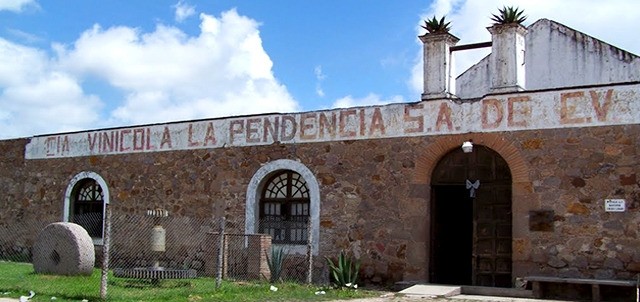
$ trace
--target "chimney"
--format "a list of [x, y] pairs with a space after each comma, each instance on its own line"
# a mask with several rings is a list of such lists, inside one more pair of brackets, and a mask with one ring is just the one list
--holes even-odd
[[424, 55], [423, 73], [424, 88], [422, 96], [422, 100], [429, 100], [446, 98], [450, 98], [455, 95], [455, 81], [452, 58], [450, 47], [455, 46], [459, 39], [447, 32], [445, 33], [429, 33], [419, 37], [424, 44], [423, 49]]
[[497, 93], [523, 91], [525, 87], [525, 36], [528, 30], [520, 24], [498, 24], [487, 28], [492, 36], [492, 48], [490, 58], [490, 75], [491, 93]]

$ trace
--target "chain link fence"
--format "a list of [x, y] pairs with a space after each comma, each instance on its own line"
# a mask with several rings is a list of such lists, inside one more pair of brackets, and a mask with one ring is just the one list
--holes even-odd
[[[269, 262], [274, 259], [272, 247], [282, 247], [286, 255], [281, 263], [280, 280], [304, 283], [312, 282], [313, 259], [308, 233], [298, 238], [304, 238], [306, 242], [297, 242], [294, 253], [283, 244], [272, 244], [272, 236], [268, 234], [245, 234], [225, 231], [226, 225], [224, 217], [218, 218], [201, 218], [177, 216], [162, 210], [150, 210], [143, 213], [127, 213], [113, 212], [107, 207], [104, 233], [101, 244], [96, 245], [96, 268], [103, 269], [101, 296], [105, 298], [109, 282], [106, 272], [114, 272], [109, 278], [121, 278], [147, 280], [158, 282], [165, 279], [216, 278], [218, 283], [222, 280], [240, 281], [271, 280], [271, 271]], [[30, 263], [32, 259], [32, 249], [38, 234], [48, 223], [42, 222], [27, 229], [23, 225], [7, 224], [0, 224], [0, 261], [23, 262]], [[92, 220], [102, 220], [102, 214], [94, 218], [83, 216], [83, 220], [75, 222], [85, 227], [96, 224]], [[286, 221], [277, 226], [283, 230], [300, 230], [300, 222], [288, 226]]]

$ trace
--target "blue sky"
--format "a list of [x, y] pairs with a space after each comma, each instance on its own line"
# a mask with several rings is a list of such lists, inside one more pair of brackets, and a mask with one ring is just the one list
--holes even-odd
[[[420, 26], [427, 17], [446, 15], [452, 22], [452, 33], [461, 38], [460, 44], [488, 41], [490, 37], [485, 28], [490, 25], [490, 15], [503, 5], [515, 5], [524, 9], [529, 16], [525, 26], [542, 17], [555, 20], [636, 54], [640, 53], [640, 42], [633, 37], [640, 26], [640, 4], [635, 0], [500, 1], [496, 0], [314, 1], [279, 0], [267, 1], [207, 1], [185, 0], [124, 1], [70, 0], [60, 1], [0, 0], [0, 138], [24, 137], [41, 134], [202, 118], [269, 112], [295, 112], [340, 107], [418, 101], [422, 90], [421, 59], [422, 49], [417, 37], [425, 32]], [[456, 58], [456, 70], [462, 71], [487, 53], [482, 51], [473, 51]]]

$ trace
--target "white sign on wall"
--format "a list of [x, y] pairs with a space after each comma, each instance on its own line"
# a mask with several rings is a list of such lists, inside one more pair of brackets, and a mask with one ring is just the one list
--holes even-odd
[[184, 150], [193, 149], [238, 147], [259, 145], [308, 143], [332, 141], [439, 135], [480, 132], [493, 132], [634, 124], [640, 124], [640, 84], [609, 87], [599, 87], [558, 91], [523, 92], [517, 94], [493, 95], [471, 102], [458, 102], [446, 99], [404, 104], [349, 108], [297, 113], [255, 115], [107, 129], [32, 137], [26, 148], [25, 159], [54, 158]]
[[625, 212], [626, 209], [625, 204], [625, 200], [623, 199], [605, 199], [605, 211], [608, 212]]

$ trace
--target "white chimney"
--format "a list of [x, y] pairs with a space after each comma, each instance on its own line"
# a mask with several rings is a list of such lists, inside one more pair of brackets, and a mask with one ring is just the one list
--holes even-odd
[[492, 51], [490, 57], [490, 76], [491, 92], [497, 93], [521, 91], [525, 89], [525, 36], [528, 30], [520, 24], [499, 24], [487, 28], [492, 36]]
[[424, 44], [423, 47], [424, 88], [422, 96], [422, 100], [427, 100], [449, 98], [455, 95], [455, 80], [453, 66], [453, 62], [450, 47], [455, 46], [459, 39], [448, 33], [429, 33], [419, 37]]

